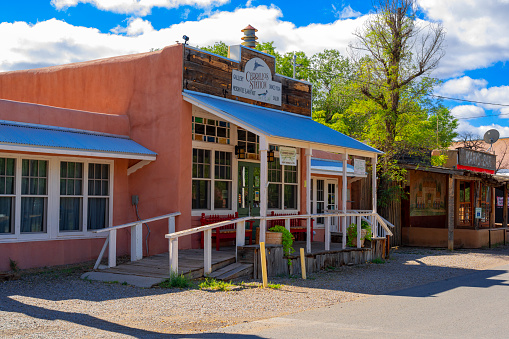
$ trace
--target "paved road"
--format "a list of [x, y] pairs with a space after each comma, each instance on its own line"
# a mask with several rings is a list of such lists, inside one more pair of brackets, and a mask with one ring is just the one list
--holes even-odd
[[275, 318], [232, 326], [224, 329], [223, 334], [210, 334], [215, 337], [276, 338], [338, 338], [342, 337], [355, 338], [509, 338], [509, 265], [506, 265], [400, 291], [387, 295], [376, 296], [283, 317]]

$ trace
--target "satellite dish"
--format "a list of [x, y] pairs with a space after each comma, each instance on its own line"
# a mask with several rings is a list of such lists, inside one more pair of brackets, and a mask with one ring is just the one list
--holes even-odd
[[492, 147], [493, 143], [495, 143], [499, 138], [499, 132], [495, 129], [490, 129], [492, 130], [488, 130], [484, 135], [483, 139], [486, 143], [490, 144], [490, 149], [489, 147], [488, 152]]

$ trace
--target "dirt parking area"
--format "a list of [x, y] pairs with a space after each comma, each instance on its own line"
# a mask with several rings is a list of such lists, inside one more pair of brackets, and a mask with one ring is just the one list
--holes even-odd
[[237, 282], [229, 291], [190, 289], [141, 288], [115, 283], [93, 282], [79, 279], [84, 267], [61, 268], [36, 272], [22, 272], [21, 280], [0, 282], [0, 338], [7, 338], [112, 338], [120, 337], [153, 338], [185, 336], [195, 338], [211, 338], [209, 331], [233, 324], [278, 316], [349, 301], [411, 287], [509, 263], [509, 245], [493, 249], [449, 251], [445, 250], [406, 248], [394, 249], [390, 258], [383, 263], [368, 263], [361, 265], [327, 269], [304, 280], [297, 277], [279, 277], [270, 279], [276, 288], [261, 289], [256, 281]]

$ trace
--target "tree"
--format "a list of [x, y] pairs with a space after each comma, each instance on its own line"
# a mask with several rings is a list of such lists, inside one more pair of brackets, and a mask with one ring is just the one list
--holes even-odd
[[443, 44], [445, 35], [442, 25], [438, 23], [430, 23], [423, 27], [417, 23], [415, 12], [416, 5], [414, 0], [379, 0], [375, 14], [368, 18], [363, 27], [354, 33], [357, 41], [350, 46], [358, 74], [360, 91], [364, 97], [364, 101], [356, 102], [352, 111], [369, 110], [370, 131], [366, 134], [370, 143], [384, 152], [379, 167], [379, 196], [383, 199], [384, 195], [399, 197], [392, 191], [390, 182], [404, 178], [404, 171], [395, 165], [399, 154], [403, 151], [419, 150], [420, 143], [426, 140], [421, 133], [413, 133], [430, 124], [429, 112], [426, 108], [425, 96], [437, 81], [424, 77], [437, 67], [439, 61], [444, 55]]
[[214, 45], [205, 47], [198, 47], [204, 50], [221, 56], [226, 57], [228, 56], [228, 45], [225, 43], [221, 41], [217, 42], [215, 42]]

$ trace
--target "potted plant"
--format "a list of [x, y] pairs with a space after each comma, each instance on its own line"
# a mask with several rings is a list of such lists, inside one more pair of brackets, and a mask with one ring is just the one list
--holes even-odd
[[270, 232], [280, 233], [282, 238], [282, 240], [283, 250], [285, 255], [289, 255], [294, 252], [293, 246], [292, 248], [294, 238], [293, 236], [284, 226], [276, 225], [269, 229]]
[[[357, 224], [355, 223], [351, 223], [347, 228], [347, 245], [350, 247], [356, 247], [357, 239]], [[363, 220], [361, 223], [361, 246], [364, 247], [364, 240], [371, 240], [371, 227], [368, 222], [367, 222]]]

